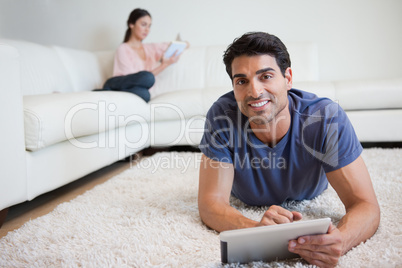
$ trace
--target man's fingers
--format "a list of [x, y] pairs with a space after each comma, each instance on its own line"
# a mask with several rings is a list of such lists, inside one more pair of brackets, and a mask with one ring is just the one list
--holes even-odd
[[327, 234], [319, 235], [304, 236], [297, 238], [297, 242], [302, 245], [328, 245], [337, 244], [341, 243], [341, 237], [338, 235], [331, 235], [332, 232], [336, 230], [336, 227], [331, 224], [331, 226], [330, 226]]
[[289, 251], [297, 254], [311, 264], [314, 264], [320, 267], [331, 267], [335, 266], [338, 261], [339, 257], [338, 255], [333, 255], [333, 252], [329, 246], [308, 245], [307, 247], [300, 248], [288, 247]]
[[302, 219], [302, 215], [301, 213], [296, 211], [292, 211], [291, 213], [293, 214], [293, 221], [298, 221]]
[[290, 222], [292, 220], [289, 218], [293, 218], [294, 217], [290, 214], [292, 213], [286, 215], [286, 213], [279, 213], [278, 211], [272, 210], [267, 210], [264, 214], [264, 216], [262, 217], [270, 219], [274, 222], [278, 224]]
[[300, 237], [295, 240], [289, 241], [288, 247], [289, 251], [300, 255], [304, 259], [310, 263], [317, 265], [321, 267], [334, 267], [337, 263], [339, 259], [342, 254], [342, 238], [339, 230], [335, 226], [331, 224], [328, 230], [327, 234], [320, 235], [304, 236]]
[[280, 224], [293, 222], [295, 220], [300, 220], [302, 217], [300, 213], [298, 212], [291, 212], [279, 206], [273, 205], [265, 212], [260, 223], [262, 224], [260, 225], [265, 225]]
[[330, 224], [330, 225], [327, 232], [328, 234], [332, 232], [336, 229], [337, 229], [337, 227], [331, 223]]
[[279, 214], [274, 211], [269, 211], [269, 210], [265, 212], [261, 220], [261, 224], [264, 225], [272, 225], [286, 223], [290, 222], [288, 218]]

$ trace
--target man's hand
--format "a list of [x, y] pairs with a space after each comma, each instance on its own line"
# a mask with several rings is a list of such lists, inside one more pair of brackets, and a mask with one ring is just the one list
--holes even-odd
[[275, 225], [276, 224], [289, 223], [295, 221], [301, 220], [303, 218], [302, 217], [301, 213], [294, 211], [290, 211], [283, 208], [279, 206], [273, 205], [264, 213], [264, 214], [260, 222], [257, 226]]
[[200, 166], [198, 205], [200, 216], [204, 223], [211, 228], [219, 232], [236, 229], [285, 223], [301, 220], [302, 216], [299, 212], [291, 212], [282, 207], [273, 205], [265, 212], [260, 222], [248, 218], [243, 215], [238, 210], [231, 206], [229, 201], [234, 178], [234, 169], [233, 164], [222, 162], [218, 162], [208, 158], [203, 154]]
[[299, 255], [304, 259], [311, 264], [316, 265], [322, 268], [325, 267], [335, 267], [339, 259], [342, 254], [342, 239], [341, 232], [335, 226], [331, 224], [328, 230], [327, 234], [321, 235], [304, 236], [300, 237], [296, 240], [289, 241], [288, 247], [289, 251], [295, 253]]

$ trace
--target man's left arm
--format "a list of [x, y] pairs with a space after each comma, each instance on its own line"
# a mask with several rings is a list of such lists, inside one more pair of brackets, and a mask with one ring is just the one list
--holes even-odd
[[326, 173], [328, 180], [339, 196], [345, 207], [346, 213], [339, 223], [337, 227], [331, 225], [327, 234], [321, 235], [300, 237], [296, 240], [289, 241], [289, 250], [300, 255], [304, 259], [310, 263], [322, 267], [333, 267], [337, 264], [339, 257], [344, 254], [352, 248], [371, 237], [376, 231], [379, 225], [380, 217], [380, 210], [372, 184], [371, 179], [365, 164], [360, 155], [354, 162], [342, 168]]

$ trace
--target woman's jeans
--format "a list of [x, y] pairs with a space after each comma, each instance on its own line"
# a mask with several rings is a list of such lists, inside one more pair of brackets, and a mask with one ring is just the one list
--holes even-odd
[[143, 99], [147, 102], [150, 100], [150, 96], [149, 89], [154, 85], [155, 81], [155, 77], [151, 72], [145, 71], [140, 71], [140, 72], [124, 76], [113, 77], [107, 80], [103, 86], [103, 90], [107, 90], [120, 91], [130, 92], [137, 95]]

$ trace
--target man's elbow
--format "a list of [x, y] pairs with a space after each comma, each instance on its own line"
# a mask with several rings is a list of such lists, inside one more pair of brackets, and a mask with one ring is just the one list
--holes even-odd
[[381, 215], [381, 210], [379, 205], [377, 201], [375, 204], [372, 204], [372, 207], [374, 218], [373, 222], [375, 227], [375, 232], [378, 228], [380, 223]]
[[367, 218], [370, 222], [368, 232], [368, 236], [365, 238], [367, 239], [373, 236], [376, 232], [379, 226], [380, 222], [381, 214], [380, 207], [378, 203], [379, 202], [371, 202], [367, 204], [365, 209], [364, 212], [368, 217]]
[[198, 205], [199, 215], [202, 222], [208, 227], [219, 232], [220, 231], [219, 224], [217, 224], [219, 221], [220, 213], [221, 211], [217, 205], [217, 204], [216, 200], [198, 198]]

